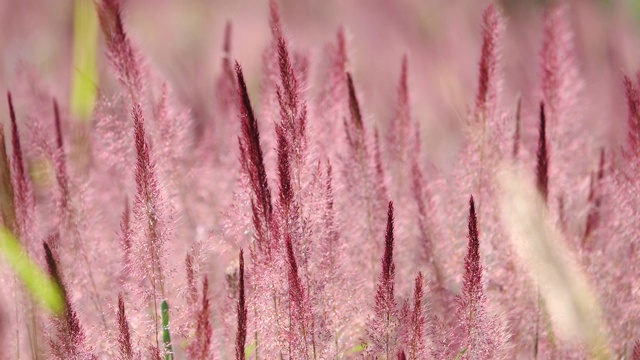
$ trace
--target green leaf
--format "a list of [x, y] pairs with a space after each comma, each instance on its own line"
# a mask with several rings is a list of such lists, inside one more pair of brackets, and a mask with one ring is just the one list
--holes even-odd
[[169, 310], [168, 303], [164, 299], [161, 304], [161, 312], [163, 331], [163, 339], [165, 350], [165, 360], [173, 360], [173, 352], [172, 348], [170, 331], [169, 322]]
[[98, 23], [96, 10], [92, 0], [75, 0], [74, 17], [73, 62], [72, 88], [71, 101], [71, 111], [73, 116], [82, 120], [88, 120], [92, 114], [97, 92], [97, 84], [98, 80], [97, 63]]
[[464, 347], [456, 357], [455, 359], [457, 360], [461, 359], [463, 355], [467, 352], [468, 348], [469, 347], [465, 347], [465, 349]]
[[632, 9], [637, 21], [640, 21], [640, 0], [630, 0], [631, 6]]
[[348, 355], [356, 354], [361, 352], [365, 350], [368, 346], [368, 344], [366, 343], [362, 343], [347, 350], [346, 353]]
[[252, 343], [248, 345], [245, 349], [245, 358], [249, 358], [254, 352], [256, 348], [256, 342], [252, 342]]
[[62, 314], [65, 306], [61, 290], [56, 283], [31, 260], [18, 241], [9, 230], [4, 227], [0, 227], [0, 253], [16, 274], [33, 297], [46, 309], [54, 314]]

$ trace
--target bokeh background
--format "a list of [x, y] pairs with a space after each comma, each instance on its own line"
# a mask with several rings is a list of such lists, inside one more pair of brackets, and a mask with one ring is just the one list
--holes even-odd
[[[323, 83], [313, 65], [320, 62], [323, 47], [334, 39], [339, 26], [344, 26], [348, 33], [350, 66], [362, 94], [365, 114], [373, 123], [385, 123], [392, 115], [402, 54], [408, 54], [414, 115], [423, 125], [423, 141], [433, 162], [446, 167], [454, 153], [476, 89], [477, 71], [481, 42], [481, 12], [488, 1], [472, 0], [394, 0], [281, 0], [283, 21], [294, 49], [309, 54], [312, 60], [311, 83]], [[146, 62], [164, 77], [197, 118], [207, 118], [207, 102], [214, 97], [215, 79], [220, 70], [224, 27], [227, 20], [233, 24], [232, 55], [244, 66], [253, 96], [259, 96], [263, 50], [269, 44], [268, 2], [253, 0], [124, 0], [124, 20], [133, 40], [142, 51]], [[634, 0], [569, 0], [579, 69], [584, 80], [582, 95], [584, 125], [592, 127], [602, 141], [619, 141], [623, 135], [622, 124], [625, 120], [622, 75], [634, 73], [640, 62], [640, 1]], [[91, 9], [92, 1], [2, 0], [0, 4], [0, 88], [4, 91], [37, 80], [64, 104], [71, 104], [72, 80], [80, 71], [74, 63], [74, 12], [80, 4]], [[498, 1], [507, 19], [502, 64], [505, 74], [502, 101], [515, 106], [517, 97], [521, 96], [525, 136], [535, 136], [535, 119], [541, 70], [539, 56], [542, 41], [542, 14], [545, 1], [519, 0]], [[97, 33], [97, 78], [91, 81], [99, 92], [108, 94], [117, 82], [108, 67], [102, 35]], [[314, 97], [320, 86], [309, 87], [308, 96]], [[0, 113], [7, 114], [5, 101], [0, 103]]]

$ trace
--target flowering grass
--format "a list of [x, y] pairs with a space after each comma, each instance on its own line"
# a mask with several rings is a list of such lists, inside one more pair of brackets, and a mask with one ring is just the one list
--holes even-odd
[[[405, 29], [412, 45], [404, 54], [375, 45], [386, 70], [398, 79], [378, 96], [371, 85], [381, 74], [366, 71], [371, 64], [357, 61], [358, 44], [372, 40], [349, 31], [370, 16], [391, 27], [415, 2], [356, 6], [356, 16], [326, 35], [332, 42], [318, 50], [307, 48], [287, 26], [298, 5], [268, 1], [268, 24], [259, 30], [269, 36], [250, 60], [235, 55], [235, 47], [251, 40], [235, 35], [253, 27], [243, 15], [214, 31], [222, 44], [220, 66], [213, 75], [195, 66], [196, 76], [170, 79], [139, 44], [127, 18], [127, 7], [118, 0], [75, 1], [71, 83], [49, 90], [35, 70], [25, 67], [8, 86], [6, 121], [0, 125], [0, 330], [1, 358], [14, 359], [439, 359], [640, 359], [640, 269], [638, 236], [640, 147], [640, 76], [622, 71], [625, 46], [639, 45], [624, 14], [625, 4], [492, 2], [462, 7], [440, 5], [447, 22], [431, 17], [435, 27], [462, 31], [454, 40], [441, 30], [423, 30], [443, 53], [423, 53], [409, 25]], [[606, 60], [592, 60], [592, 50], [579, 41], [576, 29], [583, 18], [608, 23], [622, 40], [608, 45]], [[462, 33], [464, 22], [472, 20], [473, 35]], [[525, 10], [537, 15], [519, 25]], [[474, 72], [451, 71], [460, 63]], [[593, 62], [607, 69], [588, 71]], [[430, 88], [440, 80], [442, 94]]]

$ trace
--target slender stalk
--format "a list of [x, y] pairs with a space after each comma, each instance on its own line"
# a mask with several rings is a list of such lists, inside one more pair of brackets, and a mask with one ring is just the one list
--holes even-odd
[[169, 311], [167, 300], [163, 300], [161, 304], [162, 317], [163, 337], [164, 348], [165, 356], [165, 360], [173, 360], [174, 358], [170, 332]]

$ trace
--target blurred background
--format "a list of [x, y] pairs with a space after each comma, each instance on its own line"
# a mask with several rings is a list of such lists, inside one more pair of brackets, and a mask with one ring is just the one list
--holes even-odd
[[[321, 0], [280, 0], [286, 33], [295, 49], [310, 55], [312, 63], [308, 96], [313, 99], [322, 81], [312, 64], [321, 60], [323, 47], [334, 40], [338, 27], [343, 24], [348, 33], [350, 66], [363, 98], [364, 114], [374, 123], [384, 122], [392, 116], [402, 54], [408, 54], [413, 114], [423, 125], [423, 139], [435, 163], [446, 164], [472, 104], [477, 82], [477, 64], [480, 56], [482, 10], [488, 2], [479, 0]], [[181, 99], [197, 113], [197, 108], [214, 96], [215, 80], [220, 71], [224, 27], [227, 20], [233, 24], [232, 55], [244, 66], [253, 95], [257, 96], [261, 78], [262, 54], [271, 37], [268, 22], [268, 0], [123, 0], [125, 27], [136, 45], [141, 49], [145, 62], [166, 79]], [[91, 14], [93, 1], [0, 0], [0, 90], [14, 89], [36, 80], [64, 104], [72, 105], [74, 93], [73, 78], [82, 77], [95, 92], [108, 94], [117, 82], [108, 66], [102, 35], [78, 19]], [[635, 73], [640, 63], [640, 0], [569, 0], [579, 69], [584, 79], [585, 124], [592, 125], [605, 141], [616, 141], [622, 132], [616, 124], [625, 120], [622, 75]], [[546, 0], [503, 0], [498, 2], [507, 19], [502, 64], [505, 74], [501, 101], [504, 109], [514, 108], [518, 96], [522, 97], [524, 123], [530, 117], [534, 118], [539, 97], [540, 67], [539, 55], [542, 41], [542, 15]], [[95, 53], [96, 75], [82, 74], [87, 71], [74, 54], [74, 33], [76, 40], [84, 36], [84, 47]], [[0, 104], [0, 117], [5, 118], [6, 105], [3, 100]], [[621, 114], [620, 118], [611, 118], [611, 114]]]

